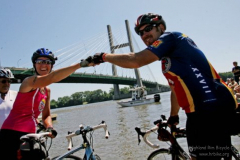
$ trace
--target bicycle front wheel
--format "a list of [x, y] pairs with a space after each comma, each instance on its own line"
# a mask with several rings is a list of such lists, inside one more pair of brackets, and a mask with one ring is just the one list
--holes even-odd
[[94, 154], [96, 160], [101, 160], [101, 158], [96, 154]]
[[[67, 157], [60, 159], [63, 160], [81, 160], [83, 159], [79, 157], [74, 155], [70, 155], [66, 156]], [[52, 159], [54, 160], [56, 159], [60, 156], [58, 156], [54, 158]]]
[[147, 160], [184, 160], [184, 159], [176, 155], [172, 155], [170, 149], [166, 149], [162, 148], [157, 150], [156, 150], [152, 152], [149, 156]]
[[[95, 160], [101, 160], [101, 158], [96, 154], [94, 154]], [[86, 155], [85, 155], [83, 160], [86, 160]], [[93, 160], [92, 155], [89, 160]]]

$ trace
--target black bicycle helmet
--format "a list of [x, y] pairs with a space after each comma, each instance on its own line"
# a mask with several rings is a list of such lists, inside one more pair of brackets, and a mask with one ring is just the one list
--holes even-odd
[[57, 59], [52, 52], [52, 51], [49, 50], [45, 48], [41, 48], [39, 49], [33, 53], [32, 58], [32, 63], [35, 64], [35, 61], [40, 57], [45, 57], [49, 58], [52, 62], [52, 66], [53, 65], [55, 64], [55, 60], [57, 60]]
[[152, 13], [146, 13], [148, 14], [143, 14], [138, 17], [136, 22], [135, 24], [135, 28], [134, 28], [136, 33], [138, 34], [139, 30], [143, 25], [148, 24], [163, 24], [163, 25], [165, 28], [166, 30], [166, 24], [161, 15], [156, 14]]
[[0, 78], [5, 78], [14, 79], [14, 75], [12, 73], [10, 69], [5, 68], [1, 68], [0, 71]]

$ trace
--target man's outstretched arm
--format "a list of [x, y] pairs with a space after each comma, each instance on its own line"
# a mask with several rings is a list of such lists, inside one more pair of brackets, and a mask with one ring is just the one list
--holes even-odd
[[98, 63], [108, 62], [119, 66], [125, 68], [138, 68], [153, 62], [160, 59], [157, 56], [150, 51], [146, 49], [137, 53], [116, 54], [104, 53], [98, 53], [93, 56], [93, 60], [95, 64]]

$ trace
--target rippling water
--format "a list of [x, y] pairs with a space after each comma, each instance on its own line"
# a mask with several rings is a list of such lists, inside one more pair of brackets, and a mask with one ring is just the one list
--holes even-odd
[[[78, 129], [80, 124], [94, 126], [98, 124], [103, 120], [106, 121], [110, 135], [109, 139], [104, 138], [104, 133], [102, 129], [96, 130], [93, 135], [94, 139], [93, 143], [95, 151], [101, 158], [103, 160], [109, 160], [113, 159], [118, 160], [137, 160], [135, 159], [145, 160], [150, 153], [154, 150], [145, 144], [143, 141], [138, 146], [137, 134], [134, 128], [138, 126], [144, 129], [148, 129], [154, 127], [153, 122], [158, 119], [159, 119], [161, 114], [169, 115], [170, 103], [170, 92], [160, 93], [161, 97], [161, 103], [156, 103], [149, 105], [130, 107], [122, 107], [117, 104], [116, 101], [110, 101], [98, 103], [76, 106], [52, 110], [52, 113], [57, 113], [57, 121], [54, 121], [54, 128], [58, 131], [58, 135], [52, 142], [52, 146], [50, 150], [50, 156], [53, 157], [62, 154], [67, 151], [67, 141], [65, 137], [68, 131], [74, 131]], [[160, 145], [162, 147], [170, 146], [164, 142], [160, 142], [156, 139], [157, 135], [153, 133], [149, 137], [150, 141]], [[181, 110], [179, 114], [180, 118], [180, 127], [185, 127], [186, 118], [185, 113]], [[237, 148], [240, 149], [240, 137], [232, 137], [233, 144], [236, 144]], [[80, 144], [82, 141], [80, 136], [73, 138], [73, 143], [75, 146]], [[178, 139], [178, 141], [183, 148], [187, 150], [186, 139]], [[82, 151], [77, 154], [84, 156]]]

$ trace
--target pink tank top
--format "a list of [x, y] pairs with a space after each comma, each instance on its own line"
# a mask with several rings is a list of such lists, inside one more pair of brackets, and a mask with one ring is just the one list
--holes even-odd
[[45, 106], [47, 97], [47, 90], [45, 87], [45, 94], [41, 93], [39, 88], [35, 90], [27, 93], [20, 93], [19, 91], [13, 106], [13, 108], [10, 113], [8, 117], [3, 124], [1, 129], [7, 129], [19, 131], [23, 132], [34, 133], [36, 132], [36, 120], [41, 112], [42, 112]]

